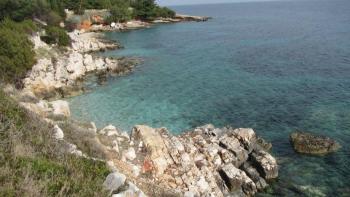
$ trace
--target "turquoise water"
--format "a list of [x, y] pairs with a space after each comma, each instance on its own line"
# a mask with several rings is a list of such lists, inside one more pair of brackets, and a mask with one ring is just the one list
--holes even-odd
[[[280, 177], [272, 186], [272, 196], [315, 196], [324, 194], [328, 196], [350, 196], [350, 145], [346, 142], [350, 142], [350, 1], [344, 0], [292, 1], [244, 3], [174, 7], [178, 11], [183, 13], [214, 16], [214, 20], [204, 23], [184, 23], [161, 25], [148, 29], [119, 33], [108, 33], [107, 37], [120, 41], [126, 49], [107, 52], [102, 55], [111, 56], [133, 56], [142, 57], [144, 61], [133, 74], [117, 78], [109, 78], [106, 85], [98, 86], [90, 84], [92, 92], [70, 99], [73, 117], [84, 120], [92, 120], [101, 127], [110, 123], [127, 130], [136, 124], [146, 124], [156, 127], [166, 127], [175, 133], [207, 123], [212, 123], [217, 126], [252, 127], [257, 133], [273, 143], [273, 154], [278, 157], [281, 165]], [[311, 131], [332, 137], [339, 141], [343, 147], [339, 152], [323, 157], [313, 157], [296, 154], [292, 149], [288, 139], [289, 133], [297, 129]]]

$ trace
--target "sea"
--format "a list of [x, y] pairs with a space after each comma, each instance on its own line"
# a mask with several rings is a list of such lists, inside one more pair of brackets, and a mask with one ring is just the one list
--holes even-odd
[[[102, 53], [100, 55], [114, 57], [137, 57], [142, 59], [142, 63], [130, 74], [118, 77], [108, 77], [106, 83], [101, 84], [92, 79], [85, 83], [89, 90], [86, 94], [68, 99], [74, 119], [85, 121], [94, 121], [99, 128], [111, 124], [129, 132], [134, 125], [145, 124], [155, 127], [166, 127], [174, 134], [179, 134], [192, 128], [212, 122], [216, 127], [230, 126], [238, 128], [246, 127], [253, 128], [258, 134], [273, 144], [272, 153], [278, 160], [280, 167], [278, 179], [270, 183], [270, 188], [257, 196], [350, 196], [350, 0], [283, 0], [277, 1], [181, 6], [171, 7], [179, 13], [214, 17], [207, 22], [189, 22], [155, 25], [151, 28], [122, 32], [110, 32], [105, 34], [107, 38], [121, 43], [126, 48]], [[312, 132], [316, 134], [328, 136], [338, 141], [342, 147], [338, 152], [324, 156], [310, 156], [295, 153], [289, 141], [289, 134], [295, 130]]]

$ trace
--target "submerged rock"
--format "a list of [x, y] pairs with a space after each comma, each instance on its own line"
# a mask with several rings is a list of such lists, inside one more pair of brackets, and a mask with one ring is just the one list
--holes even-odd
[[303, 132], [295, 132], [290, 135], [290, 139], [292, 144], [295, 151], [299, 153], [312, 154], [325, 154], [337, 151], [340, 147], [341, 147], [339, 143], [332, 139], [328, 137], [324, 136], [318, 136], [311, 133]]

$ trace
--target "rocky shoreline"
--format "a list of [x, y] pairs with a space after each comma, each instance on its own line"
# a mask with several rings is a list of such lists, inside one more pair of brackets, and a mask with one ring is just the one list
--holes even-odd
[[32, 92], [35, 96], [41, 99], [61, 98], [66, 96], [79, 94], [84, 90], [81, 83], [88, 74], [95, 73], [106, 73], [125, 74], [131, 72], [138, 63], [139, 61], [135, 58], [114, 58], [97, 56], [92, 53], [95, 52], [119, 48], [121, 47], [119, 44], [103, 39], [101, 35], [97, 33], [84, 33], [77, 31], [69, 33], [69, 35], [72, 41], [72, 47], [69, 47], [63, 50], [48, 45], [41, 41], [39, 36], [31, 37], [39, 58], [27, 76], [23, 81], [24, 85], [24, 90], [28, 92]]
[[[106, 161], [112, 172], [106, 179], [104, 185], [114, 197], [127, 196], [236, 196], [252, 196], [267, 187], [270, 180], [277, 178], [278, 174], [278, 167], [276, 159], [268, 152], [272, 145], [258, 137], [252, 129], [244, 128], [216, 128], [212, 125], [206, 125], [184, 133], [178, 136], [174, 136], [165, 128], [155, 129], [145, 125], [134, 126], [130, 134], [110, 125], [98, 131], [94, 123], [71, 123], [70, 118], [70, 111], [68, 102], [60, 100], [48, 101], [48, 99], [61, 98], [70, 95], [74, 95], [82, 92], [79, 82], [90, 73], [110, 73], [124, 74], [130, 72], [138, 62], [133, 59], [118, 59], [96, 56], [91, 52], [119, 48], [120, 45], [105, 40], [97, 33], [83, 33], [76, 31], [69, 34], [72, 40], [72, 46], [63, 51], [59, 51], [54, 47], [49, 46], [42, 42], [38, 36], [31, 38], [40, 59], [24, 80], [24, 90], [18, 91], [10, 86], [5, 88], [5, 92], [17, 100], [22, 107], [38, 115], [52, 126], [52, 136], [57, 140], [65, 142], [67, 151], [78, 156]], [[75, 133], [90, 137], [91, 143], [103, 152], [103, 156], [99, 157], [88, 156], [78, 145], [71, 141], [65, 125], [68, 120]]]

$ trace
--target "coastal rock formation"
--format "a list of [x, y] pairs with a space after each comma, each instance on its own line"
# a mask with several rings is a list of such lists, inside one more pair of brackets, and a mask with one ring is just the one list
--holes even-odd
[[196, 16], [186, 15], [176, 14], [175, 19], [177, 19], [181, 21], [193, 21], [200, 22], [209, 21], [207, 20], [211, 19], [211, 17], [201, 16]]
[[[106, 138], [107, 133], [100, 133], [101, 142], [107, 146], [113, 156], [112, 160], [118, 169], [130, 169], [122, 172], [136, 178], [134, 182], [140, 185], [147, 181], [147, 184], [158, 185], [163, 190], [169, 191], [175, 194], [189, 196], [225, 196], [229, 195], [238, 196], [251, 196], [267, 187], [267, 182], [272, 179], [278, 177], [278, 167], [276, 159], [258, 145], [258, 138], [252, 129], [215, 128], [213, 125], [206, 125], [195, 129], [178, 136], [172, 136], [166, 128], [155, 129], [145, 125], [139, 125], [134, 127], [129, 137], [119, 134]], [[112, 143], [117, 143], [119, 151], [113, 151]], [[133, 169], [141, 169], [141, 172], [135, 174]], [[141, 188], [148, 193], [149, 187]], [[131, 153], [132, 158], [128, 159]]]
[[80, 82], [87, 74], [95, 72], [109, 72], [121, 74], [130, 72], [138, 62], [134, 59], [122, 58], [117, 59], [95, 56], [88, 54], [84, 54], [87, 52], [110, 49], [118, 46], [112, 43], [108, 44], [95, 37], [96, 33], [78, 33], [80, 34], [74, 33], [70, 33], [73, 41], [73, 48], [67, 48], [67, 52], [61, 51], [57, 51], [49, 47], [42, 48], [42, 46], [48, 46], [41, 43], [39, 38], [33, 38], [35, 46], [46, 53], [46, 55], [39, 59], [27, 76], [23, 81], [25, 89], [29, 92], [34, 93], [37, 97], [45, 99], [55, 97], [65, 97], [63, 96], [81, 92], [82, 88]]
[[112, 42], [102, 38], [100, 34], [91, 32], [81, 32], [77, 30], [74, 31], [69, 33], [68, 34], [72, 41], [72, 48], [76, 51], [78, 51], [82, 53], [109, 50], [118, 48], [122, 47], [120, 45], [114, 42]]
[[290, 139], [293, 146], [296, 152], [300, 153], [309, 154], [325, 154], [336, 151], [341, 147], [339, 143], [334, 140], [329, 138], [330, 137], [322, 136], [318, 136], [310, 133], [304, 132], [295, 132], [290, 135]]

